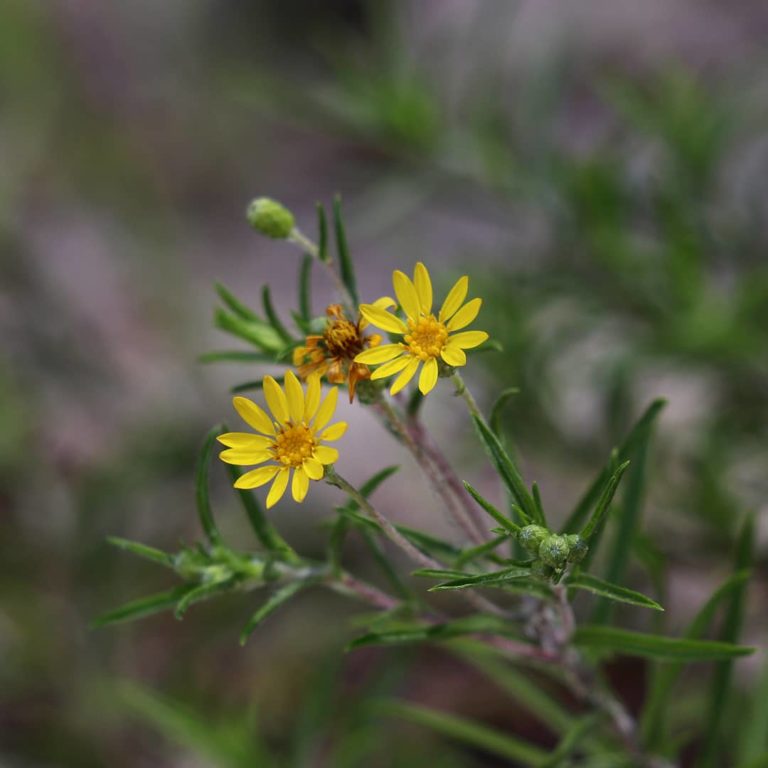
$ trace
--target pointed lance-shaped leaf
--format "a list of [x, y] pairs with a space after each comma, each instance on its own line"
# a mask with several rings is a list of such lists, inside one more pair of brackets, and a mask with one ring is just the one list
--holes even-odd
[[294, 340], [280, 319], [275, 310], [271, 297], [271, 293], [268, 285], [264, 285], [262, 289], [262, 301], [265, 314], [268, 321], [271, 326], [280, 337], [286, 344], [292, 344]]
[[526, 516], [524, 523], [535, 522], [546, 527], [546, 521], [542, 519], [529, 492], [526, 487], [518, 470], [496, 436], [482, 420], [474, 416], [472, 418], [478, 433], [488, 452], [503, 482]]
[[247, 623], [242, 632], [240, 638], [240, 644], [244, 646], [249, 637], [262, 621], [301, 590], [316, 582], [312, 580], [301, 580], [292, 582], [275, 591], [262, 606], [256, 610]]
[[134, 600], [104, 614], [95, 619], [91, 624], [92, 628], [97, 628], [113, 624], [139, 619], [174, 607], [186, 594], [194, 589], [194, 585], [185, 584], [170, 590]]
[[259, 317], [222, 284], [217, 282], [215, 285], [215, 289], [226, 306], [238, 317], [244, 320], [261, 322]]
[[253, 363], [258, 362], [269, 363], [274, 362], [274, 355], [242, 350], [222, 350], [220, 351], [213, 351], [199, 356], [198, 361], [205, 364], [211, 363], [222, 362]]
[[472, 485], [465, 481], [464, 486], [473, 499], [510, 534], [515, 534], [520, 531], [520, 527], [501, 513], [498, 509], [483, 497]]
[[504, 408], [510, 399], [515, 395], [519, 393], [519, 389], [515, 387], [511, 387], [502, 391], [491, 408], [489, 420], [489, 425], [494, 434], [501, 439], [501, 417]]
[[530, 568], [520, 567], [512, 567], [495, 572], [466, 575], [437, 585], [429, 589], [429, 592], [482, 587], [502, 587], [508, 582], [517, 579], [525, 579], [531, 577], [531, 572]]
[[322, 262], [327, 263], [330, 259], [328, 248], [328, 231], [327, 218], [324, 206], [319, 201], [316, 205], [318, 222], [318, 259]]
[[340, 275], [343, 283], [349, 293], [353, 303], [357, 306], [359, 302], [353, 265], [349, 251], [343, 220], [341, 208], [341, 197], [337, 195], [334, 200], [333, 209], [334, 230], [339, 264]]
[[210, 543], [215, 545], [221, 543], [221, 537], [214, 520], [211, 507], [209, 493], [209, 465], [216, 439], [220, 435], [224, 433], [222, 425], [217, 425], [208, 432], [199, 455], [196, 472], [196, 506], [201, 525]]
[[188, 609], [193, 603], [199, 602], [217, 594], [228, 591], [234, 587], [236, 583], [235, 578], [227, 578], [220, 581], [198, 585], [193, 589], [188, 592], [178, 601], [174, 614], [177, 619], [181, 619]]
[[311, 301], [311, 273], [313, 261], [312, 256], [304, 256], [301, 263], [299, 274], [298, 303], [299, 313], [302, 323], [301, 330], [306, 333], [312, 316]]
[[143, 544], [118, 537], [108, 537], [107, 542], [118, 548], [132, 553], [144, 559], [170, 568], [174, 568], [174, 561], [173, 556], [160, 550]]
[[648, 608], [659, 611], [665, 610], [660, 604], [639, 592], [608, 582], [586, 573], [578, 573], [568, 578], [565, 582], [569, 588], [585, 590], [612, 600]]
[[618, 466], [609, 478], [604, 487], [591, 518], [580, 534], [581, 538], [588, 541], [602, 525], [603, 519], [609, 508], [622, 477], [624, 473], [630, 464], [629, 459]]

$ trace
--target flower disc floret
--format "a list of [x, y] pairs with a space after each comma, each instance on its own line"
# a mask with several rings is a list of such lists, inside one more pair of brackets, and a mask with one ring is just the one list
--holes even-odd
[[338, 450], [323, 444], [340, 439], [346, 431], [347, 423], [340, 422], [327, 426], [334, 414], [338, 397], [338, 388], [332, 388], [321, 403], [320, 375], [314, 374], [308, 378], [306, 394], [294, 372], [287, 371], [284, 390], [271, 375], [264, 378], [263, 389], [271, 416], [253, 401], [243, 397], [234, 397], [233, 404], [239, 415], [257, 433], [243, 432], [231, 432], [219, 436], [218, 441], [228, 448], [219, 455], [223, 462], [241, 466], [265, 465], [246, 472], [237, 479], [234, 486], [240, 489], [252, 489], [273, 481], [265, 503], [270, 508], [282, 498], [290, 482], [294, 501], [302, 502], [307, 494], [310, 480], [321, 480], [326, 466], [338, 460]]
[[465, 331], [456, 333], [475, 321], [483, 301], [478, 297], [465, 303], [469, 282], [467, 276], [461, 277], [450, 290], [437, 315], [432, 312], [433, 295], [430, 274], [421, 262], [415, 265], [412, 279], [397, 269], [393, 274], [393, 285], [400, 307], [405, 315], [405, 321], [387, 309], [395, 302], [385, 297], [372, 304], [361, 304], [360, 313], [370, 323], [389, 333], [402, 336], [402, 341], [362, 351], [354, 358], [356, 363], [379, 366], [370, 377], [374, 380], [398, 375], [389, 391], [394, 395], [409, 383], [421, 365], [418, 385], [422, 394], [428, 394], [437, 382], [440, 360], [452, 368], [466, 365], [465, 350], [479, 346], [489, 337], [485, 331]]

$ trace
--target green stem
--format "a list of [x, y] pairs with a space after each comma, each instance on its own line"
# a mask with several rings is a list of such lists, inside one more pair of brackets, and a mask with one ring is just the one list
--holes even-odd
[[334, 268], [330, 260], [323, 261], [319, 258], [320, 254], [319, 247], [311, 240], [301, 232], [298, 228], [294, 229], [286, 240], [300, 247], [303, 251], [311, 256], [326, 269], [331, 277], [347, 308], [356, 310], [352, 314], [356, 315], [357, 309], [357, 304], [349, 291]]

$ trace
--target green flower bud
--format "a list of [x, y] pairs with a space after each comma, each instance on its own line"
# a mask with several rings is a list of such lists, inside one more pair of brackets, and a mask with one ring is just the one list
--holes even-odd
[[293, 214], [281, 204], [269, 198], [256, 198], [249, 204], [246, 215], [249, 223], [255, 230], [268, 237], [275, 239], [285, 239], [289, 237], [295, 226], [295, 220]]
[[570, 549], [569, 544], [565, 536], [554, 534], [550, 534], [541, 544], [538, 553], [541, 560], [545, 563], [557, 569], [561, 569], [566, 564]]
[[547, 529], [537, 525], [529, 525], [522, 528], [517, 534], [519, 542], [523, 548], [535, 554], [538, 553], [541, 543], [551, 534]]
[[568, 543], [569, 549], [568, 562], [573, 563], [578, 563], [582, 561], [588, 552], [589, 548], [587, 543], [577, 534], [570, 534], [565, 536]]

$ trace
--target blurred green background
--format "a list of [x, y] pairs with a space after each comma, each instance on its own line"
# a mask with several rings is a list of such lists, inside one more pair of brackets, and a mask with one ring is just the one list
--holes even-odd
[[[507, 412], [507, 432], [549, 506], [562, 517], [636, 416], [657, 395], [668, 398], [651, 457], [643, 543], [635, 554], [630, 579], [664, 597], [666, 630], [674, 634], [729, 570], [735, 530], [746, 512], [757, 512], [759, 563], [747, 608], [746, 641], [764, 647], [768, 518], [768, 133], [768, 8], [761, 2], [710, 3], [676, 0], [565, 3], [504, 0], [152, 2], [108, 3], [5, 1], [0, 8], [0, 498], [3, 548], [0, 573], [0, 765], [23, 766], [470, 766], [503, 764], [367, 709], [377, 695], [408, 697], [552, 744], [547, 732], [478, 672], [435, 649], [342, 654], [353, 606], [327, 594], [306, 594], [264, 626], [244, 650], [236, 639], [252, 605], [247, 595], [196, 607], [180, 623], [167, 615], [94, 633], [90, 619], [125, 600], [168, 586], [167, 575], [107, 547], [111, 533], [171, 549], [199, 538], [193, 506], [194, 461], [205, 430], [230, 414], [228, 387], [259, 372], [199, 366], [198, 355], [230, 344], [210, 325], [216, 279], [253, 301], [268, 279], [281, 309], [292, 308], [297, 253], [253, 235], [242, 216], [249, 198], [266, 193], [292, 207], [302, 228], [313, 235], [314, 203], [341, 192], [363, 296], [388, 293], [390, 270], [425, 261], [444, 288], [464, 270], [486, 303], [478, 325], [492, 332], [505, 351], [476, 356], [467, 374], [488, 402], [503, 387], [520, 387]], [[442, 434], [465, 434], [451, 450], [461, 472], [481, 486], [494, 480], [449, 392], [429, 401], [425, 418]], [[274, 513], [284, 535], [309, 554], [323, 546], [323, 505], [285, 503]], [[214, 477], [220, 523], [232, 540], [251, 547], [245, 523], [217, 467]], [[339, 467], [357, 478], [380, 467], [356, 450], [370, 438], [358, 433]], [[644, 669], [625, 669], [618, 690], [634, 708], [643, 697]], [[437, 507], [424, 486], [423, 525], [438, 525]], [[761, 662], [759, 655], [737, 665], [745, 690]], [[397, 509], [404, 492], [395, 485], [380, 492], [381, 505]], [[403, 459], [387, 436], [378, 432], [386, 459]], [[332, 297], [331, 286], [318, 280], [316, 308]], [[372, 419], [349, 411], [359, 430], [376, 430]], [[687, 707], [696, 713], [697, 680], [691, 680]], [[349, 559], [365, 572], [364, 558], [351, 549]]]

